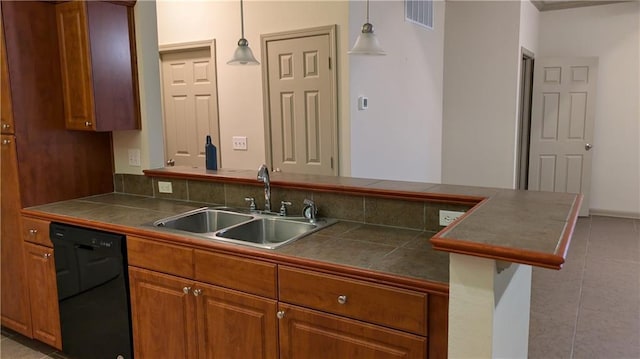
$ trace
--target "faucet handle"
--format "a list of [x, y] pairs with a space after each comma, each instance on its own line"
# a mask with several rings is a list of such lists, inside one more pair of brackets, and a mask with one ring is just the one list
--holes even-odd
[[291, 206], [292, 204], [291, 202], [287, 201], [281, 201], [281, 205], [279, 213], [280, 216], [286, 216], [287, 214], [287, 207], [285, 206]]
[[314, 201], [309, 199], [305, 199], [303, 203], [304, 203], [303, 214], [304, 217], [310, 220], [311, 223], [314, 223], [316, 221], [316, 217], [318, 210], [316, 205]]
[[255, 201], [255, 198], [251, 197], [247, 197], [246, 196], [245, 201], [249, 203], [250, 209], [250, 210], [255, 211], [257, 208]]

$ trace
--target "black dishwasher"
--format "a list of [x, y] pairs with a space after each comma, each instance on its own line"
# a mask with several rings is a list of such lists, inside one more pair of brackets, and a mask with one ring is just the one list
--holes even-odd
[[88, 359], [132, 359], [132, 342], [126, 252], [126, 241], [123, 235], [56, 223], [51, 223], [50, 228], [50, 236], [54, 249], [62, 338], [63, 351], [69, 358]]

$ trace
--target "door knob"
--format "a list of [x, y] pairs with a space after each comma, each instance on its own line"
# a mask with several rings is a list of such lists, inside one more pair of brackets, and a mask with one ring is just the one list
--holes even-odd
[[85, 122], [85, 127], [91, 127], [92, 125], [92, 123], [88, 121]]
[[175, 165], [175, 161], [174, 159], [170, 159], [167, 161], [167, 165], [169, 166], [173, 166]]
[[3, 145], [7, 145], [11, 143], [11, 140], [7, 139], [3, 139], [2, 142]]
[[285, 316], [285, 312], [281, 310], [280, 312], [279, 310], [276, 314], [278, 319], [283, 319]]
[[190, 292], [191, 288], [192, 287], [185, 286], [187, 287], [183, 287], [183, 292], [184, 294], [188, 294]]
[[590, 150], [592, 149], [593, 145], [589, 143], [585, 144], [585, 150], [589, 151]]
[[339, 295], [337, 300], [339, 304], [346, 304], [347, 300], [347, 296], [345, 295]]

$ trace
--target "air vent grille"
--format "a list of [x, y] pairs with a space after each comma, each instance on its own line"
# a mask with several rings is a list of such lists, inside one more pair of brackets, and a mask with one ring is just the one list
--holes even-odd
[[433, 29], [433, 0], [405, 0], [405, 9], [406, 21], [408, 21], [429, 29]]

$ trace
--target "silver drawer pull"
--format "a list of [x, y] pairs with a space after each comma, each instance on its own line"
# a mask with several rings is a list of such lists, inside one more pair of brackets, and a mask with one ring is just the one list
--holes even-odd
[[10, 128], [11, 126], [8, 124], [2, 124], [2, 129], [3, 129], [5, 130]]
[[38, 230], [36, 229], [29, 229], [29, 233], [31, 236], [35, 236], [37, 234]]
[[339, 295], [337, 299], [338, 303], [341, 304], [345, 304], [347, 301], [347, 296], [345, 295]]
[[183, 287], [183, 292], [184, 294], [188, 294], [190, 292], [191, 288], [192, 287]]
[[85, 127], [91, 127], [92, 125], [92, 123], [88, 121], [85, 122]]
[[44, 255], [43, 253], [43, 258], [47, 259], [51, 257], [51, 254], [49, 253], [45, 253]]
[[197, 297], [198, 296], [202, 293], [202, 290], [200, 289], [196, 289], [193, 291], [193, 295]]
[[2, 142], [3, 145], [7, 145], [11, 143], [11, 140], [7, 139], [3, 139]]
[[278, 319], [283, 319], [285, 316], [285, 312], [283, 311], [278, 311], [276, 315]]

